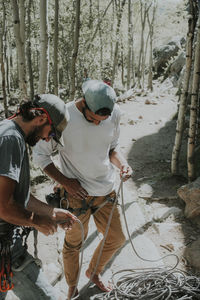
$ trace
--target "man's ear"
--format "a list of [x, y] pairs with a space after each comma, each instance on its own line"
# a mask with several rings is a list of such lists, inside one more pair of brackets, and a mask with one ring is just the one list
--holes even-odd
[[85, 98], [82, 98], [82, 106], [85, 107], [86, 106], [86, 102]]
[[42, 114], [36, 117], [35, 116], [35, 120], [37, 124], [37, 126], [39, 126], [44, 125], [47, 121], [47, 117], [45, 113], [42, 113]]

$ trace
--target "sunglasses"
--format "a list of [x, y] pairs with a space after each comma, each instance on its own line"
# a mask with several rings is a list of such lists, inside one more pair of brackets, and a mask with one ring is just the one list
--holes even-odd
[[48, 136], [53, 138], [56, 137], [55, 129], [54, 128], [52, 124], [51, 126], [51, 130]]

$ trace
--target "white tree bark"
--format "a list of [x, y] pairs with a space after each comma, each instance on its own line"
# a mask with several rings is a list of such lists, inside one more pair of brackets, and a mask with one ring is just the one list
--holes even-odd
[[19, 11], [17, 0], [12, 0], [13, 16], [14, 28], [14, 32], [16, 43], [18, 58], [18, 65], [19, 81], [19, 85], [21, 93], [21, 99], [26, 99], [27, 97], [27, 86], [26, 77], [25, 60], [24, 45], [23, 40], [21, 36], [21, 31], [23, 31], [23, 24], [21, 28], [20, 26]]
[[131, 0], [128, 0], [128, 47], [127, 64], [127, 89], [130, 89], [131, 75], [131, 69], [132, 71], [131, 65], [132, 59], [131, 59], [133, 44], [133, 31], [132, 14], [132, 5], [133, 5]]
[[31, 6], [32, 0], [29, 0], [28, 5], [27, 14], [27, 18], [28, 22], [27, 23], [27, 45], [26, 49], [27, 63], [27, 67], [29, 78], [30, 93], [29, 94], [30, 99], [33, 99], [34, 93], [34, 85], [33, 76], [32, 67], [31, 50], [31, 41], [30, 37], [31, 31]]
[[49, 65], [48, 67], [49, 61], [49, 54], [48, 35], [48, 0], [40, 0], [40, 56], [39, 75], [39, 83], [38, 92], [42, 94], [42, 93], [46, 93], [48, 89]]
[[188, 20], [188, 30], [186, 44], [186, 67], [184, 75], [183, 85], [182, 92], [180, 98], [180, 102], [177, 121], [175, 140], [172, 153], [171, 166], [171, 171], [173, 175], [178, 174], [178, 163], [181, 146], [182, 139], [185, 120], [185, 115], [187, 98], [189, 87], [191, 75], [192, 58], [193, 46], [193, 42], [195, 26], [194, 15], [192, 12], [193, 5], [192, 0], [190, 0], [190, 7], [191, 13]]
[[153, 7], [152, 18], [150, 21], [149, 12], [147, 13], [147, 17], [149, 28], [149, 39], [150, 37], [149, 44], [149, 65], [148, 82], [148, 90], [149, 88], [152, 92], [153, 90], [153, 71], [152, 73], [153, 65], [153, 44], [154, 26], [155, 16], [156, 12], [157, 4], [155, 0], [154, 0]]
[[116, 71], [116, 67], [118, 62], [118, 56], [119, 40], [119, 34], [121, 23], [122, 15], [124, 7], [126, 0], [122, 0], [124, 1], [122, 2], [121, 7], [119, 11], [118, 16], [116, 32], [116, 41], [114, 55], [113, 65], [112, 70], [112, 74], [111, 85], [113, 86], [115, 78]]
[[59, 5], [59, 0], [55, 0], [55, 7], [54, 24], [55, 29], [54, 34], [54, 57], [53, 55], [54, 61], [53, 74], [54, 90], [54, 94], [57, 95], [58, 95], [58, 38], [59, 34], [58, 25]]
[[80, 22], [80, 0], [76, 0], [76, 18], [75, 23], [74, 40], [74, 47], [72, 56], [71, 69], [71, 79], [70, 96], [70, 100], [72, 100], [74, 99], [75, 91], [75, 78], [76, 66], [76, 62], [78, 54], [79, 42]]
[[198, 17], [197, 34], [197, 38], [195, 50], [194, 65], [193, 77], [192, 88], [191, 104], [190, 111], [190, 121], [189, 125], [188, 144], [188, 153], [187, 157], [188, 169], [188, 177], [189, 181], [191, 181], [195, 179], [195, 172], [194, 157], [195, 141], [196, 137], [197, 121], [197, 110], [199, 93], [200, 81], [200, 12]]
[[2, 12], [1, 10], [2, 18], [0, 22], [0, 57], [1, 75], [2, 89], [3, 95], [3, 99], [5, 114], [6, 119], [8, 116], [8, 107], [7, 98], [6, 87], [6, 83], [5, 64], [5, 55], [4, 51], [5, 47], [4, 48], [5, 30], [5, 20], [6, 18], [5, 5], [4, 1], [1, 1], [1, 6]]

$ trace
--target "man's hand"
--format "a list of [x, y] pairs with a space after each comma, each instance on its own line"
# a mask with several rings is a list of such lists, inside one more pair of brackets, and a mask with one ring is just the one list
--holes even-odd
[[42, 233], [47, 236], [49, 235], [53, 235], [57, 230], [57, 224], [55, 220], [52, 220], [54, 219], [48, 216], [40, 215], [39, 215], [32, 213], [31, 219], [32, 223], [32, 226], [36, 229]]
[[88, 195], [87, 191], [83, 188], [77, 179], [69, 179], [68, 177], [66, 184], [63, 184], [64, 189], [74, 198], [79, 199], [77, 200], [81, 200], [87, 197]]
[[128, 180], [131, 176], [133, 172], [132, 168], [128, 165], [122, 165], [120, 169], [120, 178], [123, 178], [123, 182], [124, 181]]
[[76, 216], [75, 216], [68, 211], [63, 209], [55, 208], [53, 210], [53, 215], [52, 217], [54, 221], [58, 224], [59, 224], [60, 227], [65, 230], [69, 230], [73, 227], [72, 226], [77, 220]]

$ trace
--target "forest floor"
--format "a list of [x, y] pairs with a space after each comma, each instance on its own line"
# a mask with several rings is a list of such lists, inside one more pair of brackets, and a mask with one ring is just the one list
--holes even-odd
[[[132, 240], [139, 255], [147, 259], [157, 259], [171, 253], [178, 255], [180, 259], [179, 268], [184, 270], [190, 268], [185, 257], [185, 252], [192, 242], [198, 238], [200, 231], [199, 227], [184, 217], [184, 203], [177, 196], [177, 189], [187, 182], [186, 175], [186, 158], [183, 150], [180, 163], [181, 176], [171, 176], [170, 171], [170, 162], [175, 133], [176, 121], [174, 117], [177, 111], [177, 101], [176, 90], [168, 80], [162, 84], [154, 81], [154, 92], [135, 92], [129, 99], [118, 102], [122, 112], [120, 145], [123, 153], [128, 160], [134, 171], [132, 178], [124, 184], [124, 195], [126, 216]], [[64, 232], [60, 232], [50, 237], [38, 236], [38, 255], [43, 263], [43, 268], [50, 282], [56, 281], [62, 271], [62, 258], [61, 253], [64, 236]], [[119, 250], [106, 268], [103, 276], [103, 280], [108, 280], [114, 272], [128, 268], [154, 267], [162, 264], [173, 266], [176, 262], [173, 256], [155, 263], [145, 262], [138, 258], [132, 249], [127, 235], [127, 241], [120, 251]], [[91, 285], [85, 289], [88, 281], [84, 274], [94, 250], [102, 237], [97, 233], [95, 225], [91, 217], [89, 234], [84, 246], [83, 261], [79, 285], [82, 300], [95, 299], [95, 295], [100, 293], [99, 289]], [[45, 199], [45, 195], [52, 192], [54, 183], [38, 174], [31, 189], [39, 199]], [[67, 286], [62, 274], [55, 286], [62, 299], [66, 299]], [[32, 235], [29, 240], [29, 249], [33, 254], [33, 240]], [[18, 299], [11, 293], [7, 296], [7, 300], [13, 300]], [[35, 183], [37, 178], [41, 180], [40, 183]]]

